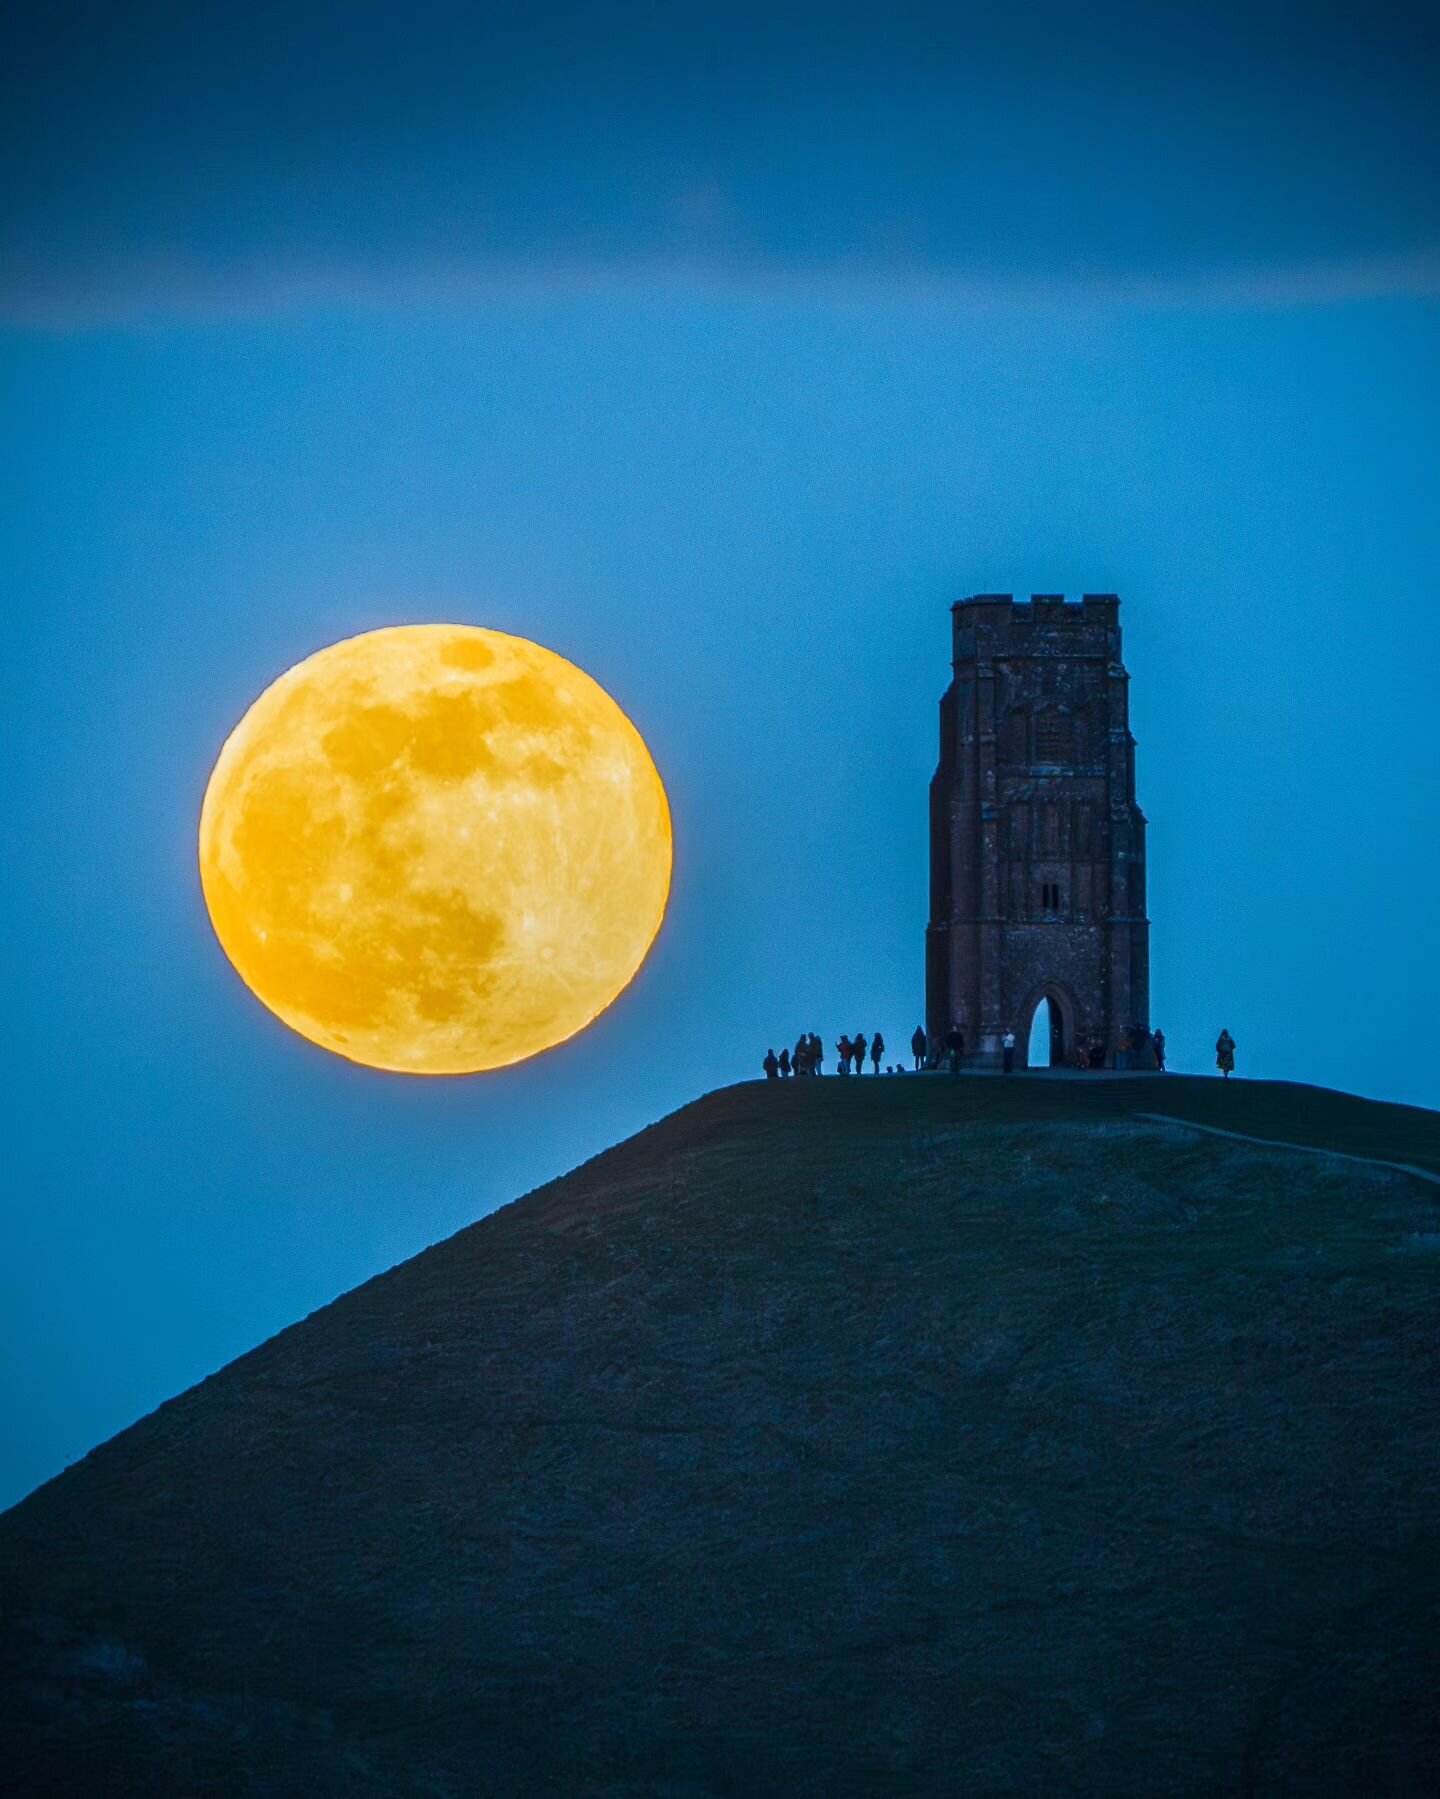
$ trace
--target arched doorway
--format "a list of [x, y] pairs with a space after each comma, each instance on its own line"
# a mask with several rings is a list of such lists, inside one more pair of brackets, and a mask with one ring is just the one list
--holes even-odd
[[1026, 1066], [1030, 1068], [1058, 1066], [1065, 1066], [1068, 1059], [1064, 1016], [1060, 1004], [1050, 994], [1042, 994], [1035, 1007], [1029, 1029], [1026, 1052]]

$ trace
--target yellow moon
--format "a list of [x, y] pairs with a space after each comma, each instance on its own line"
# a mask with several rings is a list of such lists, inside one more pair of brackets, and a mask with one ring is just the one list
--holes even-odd
[[381, 629], [327, 647], [286, 672], [252, 705], [223, 747], [203, 799], [198, 851], [204, 897], [219, 942], [248, 988], [290, 1028], [336, 1054], [376, 1068], [430, 1075], [467, 1073], [510, 1065], [575, 1035], [613, 1001], [638, 970], [663, 920], [673, 859], [667, 795], [643, 739], [612, 698], [591, 678], [553, 652], [520, 638], [466, 625], [423, 625]]

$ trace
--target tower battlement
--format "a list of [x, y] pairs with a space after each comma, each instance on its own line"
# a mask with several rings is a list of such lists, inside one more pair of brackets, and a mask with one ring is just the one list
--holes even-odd
[[1035, 654], [1105, 656], [1119, 659], [1118, 595], [1089, 593], [1074, 601], [1060, 594], [1034, 594], [1023, 600], [1011, 594], [977, 594], [952, 603], [954, 661], [988, 660], [995, 656]]
[[1116, 609], [1119, 604], [1118, 596], [1112, 593], [1087, 593], [1077, 600], [1062, 594], [1036, 594], [1017, 600], [1012, 593], [986, 593], [963, 597], [951, 604], [952, 613], [969, 608], [1008, 607], [1030, 617], [1039, 607], [1041, 617], [1050, 616], [1074, 621], [1084, 616], [1087, 611], [1096, 612], [1103, 608]]

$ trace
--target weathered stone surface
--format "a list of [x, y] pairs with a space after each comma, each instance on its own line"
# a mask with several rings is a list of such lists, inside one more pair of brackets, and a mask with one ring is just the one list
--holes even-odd
[[931, 920], [927, 935], [927, 1031], [937, 1047], [954, 1024], [963, 1029], [970, 1066], [994, 1066], [1004, 1032], [1014, 1031], [1022, 1066], [1032, 1017], [1043, 999], [1053, 1002], [1053, 1060], [1070, 1061], [1077, 1042], [1095, 1040], [1113, 1067], [1124, 1030], [1149, 1025], [1148, 927], [1145, 892], [1145, 820], [1135, 800], [1134, 761], [1116, 596], [1088, 595], [1077, 605], [1049, 595], [1018, 603], [1009, 595], [979, 595], [953, 606], [954, 681], [941, 702], [940, 757], [931, 788]]
[[[1333, 1116], [1326, 1097], [1244, 1084], [934, 1078], [747, 1085], [709, 1099], [339, 1300], [144, 1420], [0, 1519], [0, 1784], [7, 1794], [64, 1798], [566, 1795], [1430, 1793], [1440, 1786], [1434, 1687], [1440, 1579], [1436, 1188], [1404, 1174], [1203, 1136], [1125, 1116], [1126, 1105], [1168, 1103], [1210, 1118], [1243, 1099], [1243, 1126], [1294, 1135]], [[1434, 1117], [1332, 1097], [1338, 1140], [1437, 1165]]]

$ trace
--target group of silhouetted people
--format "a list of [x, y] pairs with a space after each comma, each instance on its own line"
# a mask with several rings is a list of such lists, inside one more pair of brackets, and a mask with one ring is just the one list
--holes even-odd
[[856, 1034], [853, 1038], [843, 1035], [837, 1040], [838, 1070], [841, 1075], [863, 1074], [867, 1050], [875, 1073], [879, 1071], [885, 1048], [884, 1036], [877, 1030], [867, 1044], [867, 1040], [863, 1033]]
[[[767, 1079], [781, 1079], [822, 1073], [824, 1054], [820, 1038], [814, 1033], [805, 1033], [798, 1039], [794, 1049], [767, 1050], [762, 1065]], [[863, 1032], [851, 1036], [843, 1035], [836, 1041], [837, 1071], [840, 1075], [863, 1074], [867, 1058], [874, 1073], [880, 1073], [887, 1046], [882, 1032], [877, 1030], [868, 1039]], [[928, 1055], [927, 1037], [923, 1027], [917, 1026], [911, 1041], [914, 1070], [919, 1071], [934, 1066]], [[906, 1072], [902, 1064], [886, 1065], [885, 1072], [897, 1074]]]
[[933, 1044], [922, 1025], [917, 1025], [911, 1039], [911, 1047], [914, 1071], [936, 1070], [945, 1062], [953, 1072], [959, 1072], [964, 1050], [964, 1034], [958, 1025], [951, 1028], [940, 1045]]
[[[818, 1075], [823, 1072], [824, 1048], [818, 1033], [802, 1033], [793, 1050], [782, 1048], [777, 1055], [773, 1048], [768, 1050], [761, 1065], [768, 1080]], [[839, 1074], [863, 1073], [867, 1056], [877, 1074], [885, 1053], [885, 1041], [882, 1033], [877, 1031], [868, 1040], [863, 1033], [841, 1037], [836, 1044]]]
[[803, 1033], [798, 1037], [793, 1050], [783, 1047], [777, 1056], [773, 1048], [768, 1050], [763, 1063], [764, 1072], [769, 1079], [811, 1076], [822, 1074], [824, 1054], [823, 1044], [817, 1033]]
[[[1114, 1067], [1118, 1071], [1146, 1070], [1150, 1067], [1148, 1056], [1153, 1051], [1155, 1071], [1164, 1072], [1166, 1065], [1166, 1039], [1162, 1029], [1151, 1030], [1140, 1024], [1128, 1024], [1121, 1029], [1116, 1042]], [[1107, 1048], [1103, 1038], [1086, 1035], [1076, 1037], [1071, 1057], [1071, 1067], [1078, 1071], [1103, 1070], [1107, 1067]]]
[[[1152, 1052], [1156, 1071], [1166, 1072], [1166, 1039], [1163, 1030], [1132, 1023], [1122, 1029], [1117, 1038], [1114, 1067], [1119, 1071], [1147, 1070]], [[768, 1050], [762, 1065], [767, 1079], [779, 1079], [823, 1073], [824, 1048], [819, 1035], [803, 1032], [792, 1049]], [[923, 1026], [917, 1026], [911, 1038], [913, 1069], [919, 1071], [945, 1068], [959, 1074], [965, 1050], [965, 1035], [958, 1025], [952, 1026], [938, 1047], [929, 1039]], [[839, 1075], [863, 1074], [867, 1058], [878, 1075], [887, 1045], [878, 1030], [868, 1040], [863, 1033], [841, 1036], [836, 1044]], [[1083, 1036], [1076, 1039], [1071, 1065], [1078, 1070], [1104, 1070], [1107, 1060], [1106, 1046], [1102, 1038]], [[1222, 1029], [1216, 1044], [1216, 1066], [1226, 1079], [1234, 1072], [1236, 1044], [1228, 1029]], [[1005, 1074], [1014, 1070], [1016, 1038], [1008, 1029], [1002, 1039], [1002, 1066]], [[886, 1069], [887, 1073], [904, 1073], [903, 1063]]]

